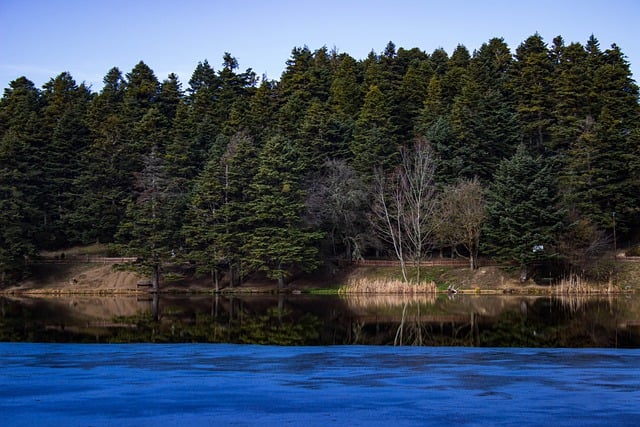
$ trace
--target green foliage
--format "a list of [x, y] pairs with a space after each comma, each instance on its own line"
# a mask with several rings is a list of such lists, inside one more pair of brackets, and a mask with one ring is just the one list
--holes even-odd
[[298, 156], [289, 141], [277, 135], [266, 142], [260, 156], [261, 161], [256, 175], [250, 187], [252, 199], [248, 206], [250, 214], [248, 220], [252, 231], [245, 245], [246, 251], [249, 257], [248, 262], [254, 269], [265, 272], [271, 278], [278, 279], [281, 284], [290, 276], [294, 267], [307, 271], [312, 270], [318, 265], [316, 241], [321, 237], [321, 233], [307, 229], [301, 220], [304, 209], [305, 192], [302, 188], [301, 175], [302, 171]]
[[485, 249], [499, 261], [515, 263], [524, 269], [532, 264], [554, 256], [556, 237], [562, 228], [562, 212], [557, 206], [557, 193], [554, 178], [542, 157], [532, 157], [524, 146], [520, 144], [514, 156], [501, 162], [489, 191], [487, 207], [488, 219], [485, 229], [486, 240]]
[[[440, 190], [462, 178], [478, 178], [484, 187], [493, 187], [493, 211], [485, 253], [527, 265], [549, 255], [555, 242], [572, 265], [580, 265], [576, 258], [587, 257], [588, 239], [610, 240], [615, 230], [620, 241], [633, 241], [640, 224], [640, 131], [638, 89], [620, 47], [601, 48], [594, 35], [584, 43], [567, 43], [558, 35], [549, 45], [536, 33], [520, 44], [512, 55], [504, 40], [495, 37], [471, 53], [461, 44], [450, 54], [439, 48], [429, 54], [417, 48], [406, 49], [389, 42], [379, 54], [373, 51], [362, 60], [322, 47], [314, 51], [305, 46], [293, 49], [280, 80], [259, 79], [250, 68], [240, 72], [238, 60], [227, 52], [216, 70], [205, 60], [197, 64], [185, 90], [174, 73], [161, 82], [142, 60], [124, 75], [118, 68], [109, 69], [99, 94], [76, 82], [69, 73], [61, 73], [38, 90], [25, 76], [10, 82], [0, 102], [0, 274], [20, 275], [27, 260], [42, 250], [121, 239], [131, 254], [161, 262], [172, 250], [235, 284], [256, 270], [282, 280], [335, 254], [377, 256], [387, 251], [364, 223], [372, 204], [368, 193], [374, 169], [393, 170], [399, 163], [398, 147], [420, 136], [432, 142], [436, 158], [435, 186]], [[166, 186], [149, 192], [137, 184], [155, 167]], [[576, 227], [558, 235], [559, 213], [570, 212], [565, 222]], [[331, 164], [351, 172], [328, 178], [325, 166]], [[513, 152], [523, 143], [532, 159]], [[531, 254], [533, 244], [545, 245], [545, 253]], [[155, 191], [155, 215], [147, 197]], [[573, 240], [580, 248], [566, 251]]]

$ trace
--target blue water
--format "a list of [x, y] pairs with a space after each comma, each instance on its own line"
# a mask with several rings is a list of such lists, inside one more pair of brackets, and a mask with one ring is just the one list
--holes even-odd
[[102, 345], [16, 344], [0, 343], [0, 424], [10, 426], [124, 426], [205, 425], [264, 426], [389, 425], [400, 426], [448, 425], [467, 426], [552, 425], [556, 426], [635, 425], [640, 423], [640, 350], [584, 349], [490, 349], [439, 347], [378, 347], [374, 346], [286, 347], [216, 344], [184, 345]]

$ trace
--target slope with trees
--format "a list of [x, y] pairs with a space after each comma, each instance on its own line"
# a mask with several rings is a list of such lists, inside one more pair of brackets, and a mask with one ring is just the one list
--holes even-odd
[[[98, 242], [118, 244], [150, 266], [156, 282], [164, 262], [192, 262], [216, 284], [237, 285], [258, 272], [283, 284], [293, 275], [345, 259], [399, 254], [410, 264], [444, 251], [467, 256], [473, 269], [479, 256], [491, 256], [529, 272], [532, 264], [551, 261], [573, 271], [603, 250], [615, 232], [619, 241], [636, 242], [640, 231], [640, 116], [637, 87], [620, 46], [601, 47], [593, 35], [583, 44], [556, 37], [549, 43], [536, 33], [511, 50], [501, 38], [493, 38], [472, 52], [460, 44], [450, 55], [441, 48], [428, 53], [418, 48], [397, 47], [392, 43], [360, 60], [334, 49], [295, 47], [279, 80], [259, 79], [250, 68], [241, 71], [237, 59], [225, 52], [217, 70], [206, 60], [199, 62], [185, 87], [174, 73], [161, 80], [142, 60], [126, 73], [114, 67], [105, 74], [103, 88], [96, 93], [63, 72], [38, 89], [25, 76], [12, 81], [0, 101], [0, 272], [4, 281], [19, 279], [40, 251]], [[407, 223], [379, 234], [369, 218], [394, 199], [397, 213], [392, 220]], [[395, 191], [375, 184], [385, 177]], [[427, 152], [428, 166], [413, 164]], [[403, 240], [385, 239], [400, 230]]]

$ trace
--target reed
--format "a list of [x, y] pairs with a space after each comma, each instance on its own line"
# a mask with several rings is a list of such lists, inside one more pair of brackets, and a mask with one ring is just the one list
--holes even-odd
[[555, 292], [559, 294], [584, 294], [601, 293], [598, 289], [589, 284], [589, 282], [582, 278], [580, 275], [573, 273], [567, 277], [563, 277], [555, 288]]
[[375, 310], [401, 307], [405, 305], [416, 306], [419, 304], [435, 304], [437, 295], [435, 293], [423, 293], [419, 294], [415, 293], [411, 294], [385, 293], [368, 294], [362, 293], [354, 293], [342, 295], [350, 310]]
[[433, 281], [417, 283], [409, 282], [404, 282], [400, 280], [392, 278], [379, 278], [375, 279], [355, 278], [347, 283], [340, 291], [340, 293], [375, 293], [398, 294], [419, 294], [436, 293], [437, 289], [436, 285]]

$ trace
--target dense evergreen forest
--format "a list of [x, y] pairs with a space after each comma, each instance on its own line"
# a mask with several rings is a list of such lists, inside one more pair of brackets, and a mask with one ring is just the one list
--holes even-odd
[[186, 87], [173, 73], [161, 81], [143, 61], [125, 75], [116, 67], [108, 71], [99, 94], [62, 72], [39, 89], [24, 76], [12, 81], [0, 101], [0, 278], [5, 281], [18, 279], [42, 250], [57, 250], [95, 242], [110, 243], [122, 254], [134, 255], [154, 274], [167, 262], [192, 262], [214, 279], [237, 284], [256, 271], [280, 280], [344, 259], [391, 256], [410, 262], [434, 256], [469, 256], [472, 269], [480, 255], [529, 270], [546, 262], [567, 271], [589, 274], [594, 260], [608, 250], [637, 241], [640, 224], [640, 130], [638, 90], [621, 49], [615, 45], [603, 50], [593, 35], [585, 43], [565, 43], [560, 36], [547, 43], [536, 33], [512, 51], [501, 38], [493, 38], [472, 52], [460, 44], [453, 52], [398, 48], [391, 42], [380, 52], [359, 60], [331, 49], [294, 48], [279, 82], [258, 77], [250, 68], [242, 72], [235, 57], [226, 53], [218, 70], [207, 61], [198, 63]]

